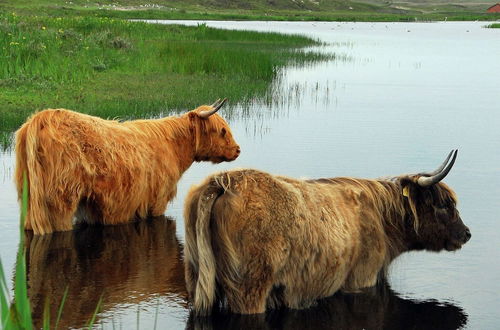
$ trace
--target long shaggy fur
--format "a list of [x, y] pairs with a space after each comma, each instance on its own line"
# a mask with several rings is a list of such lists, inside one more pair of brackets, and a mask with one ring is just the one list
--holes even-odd
[[[464, 231], [468, 231], [455, 210], [456, 196], [443, 182], [428, 188], [420, 188], [411, 177], [399, 177], [394, 180], [373, 180], [349, 178], [324, 179], [303, 181], [252, 170], [234, 170], [210, 176], [199, 186], [192, 188], [186, 200], [184, 213], [186, 234], [185, 255], [186, 286], [195, 311], [199, 315], [210, 314], [215, 305], [227, 305], [232, 312], [246, 314], [263, 313], [266, 309], [284, 306], [295, 309], [308, 307], [319, 298], [330, 296], [338, 290], [355, 291], [374, 285], [392, 260], [405, 251], [425, 248], [436, 251], [457, 249], [468, 240]], [[409, 197], [403, 195], [403, 187], [409, 187]]]
[[198, 112], [213, 109], [209, 106], [202, 106], [181, 116], [152, 120], [141, 120], [121, 122], [103, 119], [63, 109], [48, 109], [35, 114], [16, 132], [16, 183], [19, 196], [21, 196], [23, 173], [27, 174], [29, 186], [29, 205], [25, 229], [32, 229], [36, 235], [71, 229], [74, 215], [80, 220], [91, 223], [115, 224], [127, 222], [132, 219], [163, 215], [168, 202], [175, 196], [177, 182], [193, 161], [208, 161], [217, 162], [233, 160], [239, 155], [239, 148], [233, 139], [227, 123], [217, 114], [201, 119]]

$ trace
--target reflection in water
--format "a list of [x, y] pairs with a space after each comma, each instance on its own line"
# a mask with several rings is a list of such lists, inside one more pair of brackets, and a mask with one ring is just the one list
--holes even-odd
[[464, 327], [467, 321], [467, 316], [461, 308], [447, 302], [429, 301], [419, 301], [401, 298], [384, 282], [373, 288], [360, 293], [352, 294], [346, 294], [338, 293], [332, 297], [321, 300], [315, 307], [303, 310], [280, 310], [268, 312], [264, 315], [240, 315], [228, 314], [219, 311], [210, 317], [196, 317], [192, 312], [186, 329], [306, 329], [357, 329], [456, 329]]
[[34, 322], [37, 327], [42, 326], [43, 309], [46, 301], [50, 302], [50, 314], [52, 322], [56, 321], [58, 306], [67, 286], [69, 288], [59, 328], [80, 327], [85, 325], [94, 313], [99, 299], [102, 295], [102, 304], [101, 311], [105, 312], [120, 304], [136, 304], [156, 296], [166, 297], [174, 303], [186, 308], [186, 294], [180, 244], [175, 233], [175, 221], [163, 216], [149, 220], [125, 225], [100, 227], [96, 226], [83, 227], [70, 232], [61, 232], [34, 237], [31, 232], [27, 232], [27, 262], [28, 292], [32, 305]]
[[[50, 314], [52, 322], [56, 321], [58, 306], [67, 286], [69, 290], [60, 323], [60, 328], [83, 327], [91, 317], [102, 294], [103, 299], [100, 317], [103, 322], [112, 316], [113, 311], [125, 304], [136, 304], [159, 297], [184, 309], [188, 308], [182, 257], [182, 247], [176, 235], [176, 222], [164, 216], [149, 220], [118, 226], [94, 226], [82, 227], [70, 232], [59, 232], [48, 235], [33, 236], [31, 232], [26, 232], [29, 293], [32, 304], [34, 322], [37, 327], [42, 326], [43, 310], [46, 301], [50, 302]], [[228, 328], [249, 329], [323, 329], [327, 328], [346, 329], [422, 329], [427, 328], [456, 329], [466, 325], [467, 317], [462, 309], [452, 304], [435, 301], [418, 301], [398, 297], [385, 282], [375, 288], [356, 294], [339, 294], [320, 301], [315, 307], [304, 310], [279, 310], [256, 316], [245, 316], [230, 314], [220, 311], [209, 318], [196, 318], [191, 314], [187, 324], [187, 329], [224, 329]]]

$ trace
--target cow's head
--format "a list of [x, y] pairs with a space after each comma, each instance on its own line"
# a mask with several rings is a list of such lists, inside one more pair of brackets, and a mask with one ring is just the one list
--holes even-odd
[[191, 111], [187, 114], [191, 123], [191, 127], [194, 131], [195, 139], [195, 161], [210, 161], [214, 163], [219, 163], [223, 161], [231, 161], [236, 159], [240, 153], [240, 147], [234, 140], [230, 129], [226, 121], [216, 113], [220, 109], [227, 99], [218, 100], [210, 106], [206, 105], [201, 106], [196, 109]]
[[446, 176], [452, 167], [456, 159], [458, 150], [452, 150], [445, 161], [438, 169], [433, 172], [401, 176], [399, 180], [401, 184], [402, 194], [408, 203], [405, 203], [409, 209], [409, 213], [412, 214], [414, 238], [410, 244], [412, 249], [425, 249], [435, 251], [439, 251], [445, 249], [449, 251], [453, 251], [458, 249], [470, 239], [471, 235], [469, 229], [462, 221], [456, 207], [457, 199], [455, 194], [452, 189], [440, 181]]

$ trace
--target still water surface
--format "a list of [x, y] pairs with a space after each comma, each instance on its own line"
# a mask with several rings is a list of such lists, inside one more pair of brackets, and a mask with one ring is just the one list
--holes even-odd
[[[50, 298], [55, 306], [69, 284], [69, 292], [61, 326], [81, 328], [90, 317], [102, 293], [103, 307], [97, 321], [107, 327], [150, 329], [157, 322], [159, 328], [176, 329], [206, 327], [222, 328], [315, 329], [323, 328], [370, 329], [439, 328], [500, 329], [500, 238], [500, 179], [500, 105], [497, 100], [500, 89], [500, 30], [482, 28], [486, 23], [475, 22], [415, 23], [206, 22], [215, 27], [306, 34], [330, 44], [317, 49], [338, 54], [339, 60], [307, 67], [285, 69], [275, 87], [272, 102], [256, 103], [248, 110], [233, 104], [230, 124], [243, 152], [235, 162], [216, 165], [194, 164], [185, 174], [179, 184], [177, 198], [170, 204], [165, 217], [128, 225], [102, 228], [87, 227], [71, 232], [38, 237], [27, 236], [28, 278], [36, 317], [41, 317], [43, 301]], [[438, 253], [422, 252], [405, 254], [391, 264], [388, 283], [362, 294], [338, 295], [320, 302], [317, 307], [304, 311], [278, 311], [257, 317], [218, 315], [210, 319], [198, 320], [190, 317], [187, 307], [181, 258], [184, 235], [182, 203], [189, 187], [214, 171], [238, 167], [251, 167], [289, 176], [311, 178], [341, 176], [374, 177], [435, 169], [453, 147], [460, 150], [456, 165], [445, 180], [457, 193], [462, 219], [471, 228], [472, 238], [460, 251]], [[18, 208], [12, 178], [14, 155], [3, 152], [0, 159], [0, 256], [8, 275], [12, 278], [18, 241]]]

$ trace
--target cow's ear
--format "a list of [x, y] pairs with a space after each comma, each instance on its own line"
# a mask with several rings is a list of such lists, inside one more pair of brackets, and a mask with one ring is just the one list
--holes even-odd
[[406, 197], [409, 197], [410, 193], [409, 192], [409, 185], [405, 185], [404, 187], [403, 185], [402, 191], [402, 195]]
[[401, 191], [402, 195], [408, 198], [410, 195], [410, 187], [412, 184], [412, 183], [411, 179], [407, 178], [402, 178], [404, 179], [400, 179], [401, 189]]

